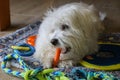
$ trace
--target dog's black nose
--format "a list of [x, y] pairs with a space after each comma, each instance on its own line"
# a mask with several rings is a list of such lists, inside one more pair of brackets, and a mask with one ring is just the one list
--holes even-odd
[[58, 44], [58, 39], [52, 39], [51, 42], [54, 46]]

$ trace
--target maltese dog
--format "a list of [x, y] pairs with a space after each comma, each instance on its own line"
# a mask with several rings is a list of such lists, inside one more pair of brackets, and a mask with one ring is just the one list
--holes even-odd
[[97, 42], [98, 38], [98, 35], [104, 28], [102, 24], [103, 16], [101, 18], [100, 16], [97, 12], [93, 5], [88, 5], [84, 3], [71, 3], [62, 6], [52, 11], [48, 11], [48, 14], [47, 12], [46, 16], [40, 26], [40, 28], [38, 32], [35, 47], [36, 51], [33, 56], [41, 62], [44, 68], [48, 68], [52, 67], [54, 57], [56, 48], [61, 48], [61, 52], [60, 59], [58, 65], [58, 67], [69, 67], [74, 66], [80, 62], [80, 61], [83, 57], [92, 53], [94, 53], [98, 50], [98, 46]]

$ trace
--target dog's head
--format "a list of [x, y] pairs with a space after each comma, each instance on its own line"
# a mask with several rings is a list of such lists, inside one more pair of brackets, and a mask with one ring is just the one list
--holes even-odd
[[44, 32], [44, 37], [45, 35], [47, 39], [46, 39], [51, 45], [55, 47], [59, 47], [62, 48], [62, 53], [74, 52], [78, 52], [79, 49], [82, 49], [87, 47], [81, 47], [84, 45], [89, 43], [85, 43], [87, 42], [91, 42], [87, 40], [92, 40], [88, 38], [91, 38], [96, 40], [98, 32], [102, 29], [99, 17], [98, 16], [95, 12], [95, 8], [94, 10], [93, 6], [89, 6], [85, 4], [81, 3], [73, 3], [75, 4], [71, 4], [63, 6], [54, 11], [49, 13], [45, 18], [42, 24], [43, 25], [40, 32]]

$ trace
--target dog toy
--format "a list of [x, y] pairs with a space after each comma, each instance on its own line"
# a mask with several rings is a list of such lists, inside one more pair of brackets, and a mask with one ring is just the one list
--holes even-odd
[[29, 36], [26, 41], [27, 43], [33, 46], [35, 45], [36, 35], [32, 35], [34, 36]]
[[84, 57], [82, 61], [79, 63], [88, 68], [91, 68], [99, 70], [116, 70], [120, 69], [120, 44], [112, 43], [99, 43], [99, 49], [98, 53], [94, 54]]
[[59, 61], [61, 50], [60, 48], [57, 48], [56, 51], [53, 61], [53, 67], [56, 67]]
[[[17, 54], [7, 54], [9, 55], [5, 56], [1, 64], [1, 67], [4, 72], [10, 75], [16, 76], [17, 77], [24, 78], [24, 80], [69, 80], [65, 75], [64, 73], [60, 71], [56, 71], [53, 69], [44, 69], [41, 67], [36, 69], [32, 69], [27, 65], [26, 65], [21, 57], [22, 56], [20, 56]], [[20, 65], [21, 65], [25, 72], [13, 71], [13, 70], [6, 67], [7, 60], [8, 61], [12, 59], [16, 59]]]
[[19, 44], [16, 46], [12, 46], [13, 50], [14, 48], [14, 53], [21, 55], [19, 56], [24, 56], [25, 57], [33, 55], [34, 51], [35, 53], [35, 48], [32, 46], [28, 44]]

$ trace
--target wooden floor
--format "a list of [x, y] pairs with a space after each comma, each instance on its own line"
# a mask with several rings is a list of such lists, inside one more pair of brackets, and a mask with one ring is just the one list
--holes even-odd
[[[51, 7], [58, 7], [59, 5], [71, 2], [80, 2], [80, 0], [16, 0], [10, 0], [10, 4], [11, 20], [11, 24], [10, 28], [4, 31], [0, 32], [0, 36], [4, 36], [8, 34], [13, 32], [18, 29], [24, 27], [24, 26], [42, 19], [43, 16], [46, 11], [47, 10]], [[99, 10], [107, 13], [108, 17], [109, 20], [105, 23], [107, 27], [108, 31], [119, 32], [120, 32], [120, 5], [119, 0], [108, 0], [110, 1], [106, 0], [81, 0], [82, 1], [87, 3], [90, 4], [94, 3], [94, 4]], [[15, 78], [5, 74], [0, 70], [0, 80], [21, 80], [17, 78]]]

